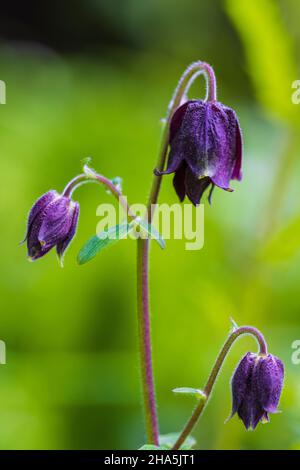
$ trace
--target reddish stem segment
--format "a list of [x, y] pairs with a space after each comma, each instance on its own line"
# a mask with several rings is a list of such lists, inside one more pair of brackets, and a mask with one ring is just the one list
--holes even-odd
[[[149, 299], [149, 257], [150, 241], [147, 239], [138, 239], [137, 262], [137, 283], [139, 338], [144, 402], [146, 420], [146, 426], [148, 443], [159, 445], [159, 433], [154, 384], [152, 360], [151, 333]], [[163, 132], [161, 148], [158, 159], [157, 168], [161, 172], [164, 168], [167, 156], [169, 137], [169, 126], [171, 118], [174, 112], [186, 96], [187, 92], [195, 77], [202, 73], [205, 75], [207, 86], [206, 100], [216, 100], [216, 82], [213, 70], [207, 63], [198, 61], [192, 64], [186, 69], [179, 82], [169, 106], [167, 116], [165, 127]], [[85, 183], [94, 181], [103, 184], [109, 189], [126, 211], [128, 218], [132, 220], [135, 216], [131, 211], [126, 199], [112, 181], [103, 176], [98, 174], [85, 165], [84, 169], [85, 173], [78, 176], [68, 183], [63, 192], [63, 196], [70, 197], [75, 189]], [[147, 208], [147, 216], [149, 223], [151, 223], [154, 211], [151, 209], [157, 204], [162, 179], [161, 175], [154, 175]]]
[[[159, 433], [154, 384], [152, 360], [149, 296], [149, 259], [150, 241], [147, 239], [138, 239], [137, 262], [137, 281], [138, 303], [139, 334], [140, 338], [140, 351], [146, 422], [146, 426], [148, 442], [155, 445], [159, 445]], [[198, 61], [192, 64], [186, 69], [179, 82], [169, 106], [167, 116], [166, 122], [163, 133], [161, 147], [156, 168], [161, 172], [164, 168], [167, 155], [169, 140], [169, 128], [171, 117], [186, 95], [195, 75], [202, 73], [205, 75], [207, 86], [206, 100], [216, 100], [216, 82], [213, 70], [207, 63]], [[157, 204], [162, 178], [162, 176], [154, 174], [150, 194], [148, 199], [147, 212], [148, 222], [151, 223], [153, 218], [155, 205]]]
[[134, 220], [135, 216], [131, 210], [126, 198], [113, 182], [109, 179], [102, 175], [97, 173], [86, 165], [84, 168], [86, 172], [77, 176], [70, 181], [65, 188], [63, 192], [63, 196], [67, 197], [71, 197], [72, 193], [80, 186], [84, 184], [94, 182], [99, 183], [105, 186], [112, 194], [118, 201], [123, 208], [129, 220]]
[[[139, 338], [144, 402], [146, 420], [146, 427], [148, 443], [159, 445], [159, 433], [154, 386], [151, 339], [149, 296], [149, 257], [150, 241], [147, 239], [138, 239], [137, 262], [137, 283]], [[206, 100], [216, 100], [216, 82], [214, 73], [212, 68], [208, 63], [198, 61], [192, 64], [186, 69], [179, 82], [169, 106], [165, 126], [162, 137], [162, 142], [157, 164], [157, 170], [163, 171], [167, 156], [169, 137], [169, 126], [171, 118], [174, 112], [186, 96], [189, 88], [196, 77], [200, 74], [204, 74], [207, 85], [207, 89]], [[112, 181], [94, 171], [85, 165], [84, 169], [85, 173], [78, 176], [69, 182], [63, 192], [63, 196], [70, 197], [75, 189], [85, 183], [94, 181], [105, 185], [118, 200], [126, 212], [129, 219], [132, 220], [135, 216], [131, 211], [126, 199]], [[162, 175], [155, 175], [153, 179], [147, 207], [147, 216], [149, 223], [151, 223], [154, 211], [151, 209], [157, 204], [162, 179]]]
[[148, 250], [149, 240], [138, 239], [137, 267], [138, 277], [138, 320], [139, 328], [140, 356], [142, 373], [143, 391], [143, 396], [146, 422], [147, 438], [148, 442], [159, 446], [159, 431], [156, 405], [152, 359], [151, 334], [150, 327], [149, 294], [148, 286], [149, 282], [149, 263]]

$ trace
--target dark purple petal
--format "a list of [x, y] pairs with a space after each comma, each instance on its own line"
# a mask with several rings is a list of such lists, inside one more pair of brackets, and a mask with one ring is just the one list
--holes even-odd
[[251, 428], [254, 430], [257, 426], [259, 423], [259, 422], [263, 420], [265, 416], [265, 412], [264, 411], [257, 401], [254, 398], [252, 402], [251, 413]]
[[52, 244], [48, 245], [40, 243], [39, 237], [39, 233], [42, 222], [43, 222], [44, 212], [40, 211], [33, 220], [31, 224], [28, 232], [27, 241], [27, 245], [28, 255], [30, 259], [34, 260], [42, 256], [54, 246]]
[[179, 152], [175, 147], [175, 151], [173, 151], [171, 146], [171, 148], [169, 154], [167, 167], [166, 170], [159, 172], [161, 171], [156, 170], [155, 173], [158, 175], [164, 175], [173, 173], [177, 171], [183, 162], [183, 158], [184, 154]]
[[[232, 393], [232, 411], [231, 416], [233, 416], [238, 410], [245, 399], [250, 388], [251, 384], [251, 377], [256, 358], [255, 354], [248, 352], [242, 359], [238, 365], [234, 373], [231, 381]], [[247, 417], [246, 421], [249, 422], [248, 428], [251, 422], [250, 417]]]
[[171, 119], [170, 126], [169, 141], [171, 142], [179, 129], [180, 128], [187, 108], [193, 100], [191, 100], [184, 103], [184, 104], [177, 108], [173, 115]]
[[238, 180], [240, 181], [242, 178], [242, 171], [241, 169], [242, 161], [243, 145], [242, 134], [239, 123], [237, 118], [236, 127], [236, 159], [234, 169], [232, 174], [231, 179]]
[[[183, 194], [191, 195], [190, 199], [194, 202], [200, 200], [204, 189], [209, 185], [206, 178], [199, 186], [194, 182], [208, 177], [211, 183], [231, 192], [230, 183], [231, 179], [241, 179], [242, 143], [241, 132], [236, 114], [233, 110], [218, 102], [196, 100], [192, 100], [185, 103], [177, 109], [171, 120], [169, 141], [170, 145], [167, 168], [162, 174], [178, 173], [174, 179], [174, 186], [181, 200], [183, 200]], [[195, 178], [186, 178], [185, 192], [183, 188], [182, 166], [184, 161]], [[189, 181], [192, 186], [187, 186]]]
[[52, 244], [48, 245], [42, 245], [40, 244], [35, 246], [34, 251], [32, 248], [32, 255], [29, 257], [31, 261], [34, 261], [42, 257], [50, 251], [53, 247], [53, 245]]
[[210, 155], [213, 150], [212, 141], [212, 137], [209, 126], [211, 109], [209, 105], [201, 101], [192, 101], [194, 102], [189, 102], [180, 127], [174, 138], [170, 144], [170, 153], [169, 158], [173, 161], [176, 157], [185, 160], [196, 177], [205, 176], [210, 176]]
[[73, 206], [73, 215], [70, 229], [65, 239], [58, 243], [56, 248], [59, 258], [62, 259], [66, 249], [70, 243], [74, 236], [76, 232], [78, 221], [80, 208], [78, 202], [75, 202]]
[[252, 353], [247, 353], [239, 364], [232, 378], [232, 394], [233, 400], [231, 417], [237, 412], [238, 416], [243, 422], [246, 429], [250, 428], [255, 429], [257, 425], [264, 415], [264, 411], [261, 406], [257, 398], [256, 376], [257, 374], [257, 362], [259, 359], [257, 355]]
[[239, 417], [242, 421], [247, 431], [250, 428], [251, 424], [252, 417], [251, 416], [251, 404], [249, 400], [244, 400], [240, 405], [237, 411], [237, 413]]
[[184, 161], [175, 173], [173, 180], [173, 184], [176, 192], [181, 202], [184, 200], [186, 194], [185, 183], [186, 164]]
[[223, 189], [228, 190], [230, 189], [230, 181], [235, 169], [237, 158], [237, 119], [234, 111], [229, 108], [224, 107], [220, 102], [213, 105], [211, 124], [213, 130], [214, 146], [214, 151], [218, 160], [214, 159], [214, 172], [212, 176], [212, 179], [215, 184]]
[[268, 353], [268, 356], [261, 358], [257, 367], [257, 378], [256, 376], [258, 395], [258, 399], [263, 409], [269, 413], [276, 413], [282, 389], [284, 376], [284, 367], [281, 361], [276, 357]]
[[199, 179], [195, 177], [190, 168], [187, 168], [186, 173], [185, 181], [186, 193], [191, 202], [196, 206], [200, 203], [202, 196], [204, 192], [209, 186], [211, 183], [211, 179], [208, 177], [204, 177]]
[[[159, 172], [156, 169], [156, 174], [160, 175], [169, 174], [177, 171], [181, 165], [182, 161], [183, 161], [184, 155], [176, 146], [172, 147], [171, 145], [168, 157], [168, 162], [167, 167], [165, 171]], [[187, 109], [193, 101], [188, 101], [185, 103], [176, 110], [171, 119], [170, 126], [169, 139], [170, 144], [177, 133], [180, 129], [181, 125]]]
[[42, 196], [33, 207], [29, 215], [27, 239], [28, 255], [31, 260], [35, 260], [43, 256], [51, 250], [55, 245], [60, 244], [57, 248], [59, 255], [61, 256], [74, 235], [78, 218], [79, 208], [78, 203], [74, 203], [70, 198], [60, 195], [55, 191], [50, 191]]
[[284, 371], [282, 362], [274, 356], [270, 355], [265, 356], [248, 353], [242, 360], [238, 366], [232, 378], [232, 394], [233, 398], [232, 415], [236, 412], [245, 425], [247, 430], [250, 426], [254, 430], [260, 421], [265, 422], [269, 421], [268, 413], [272, 413], [276, 412], [282, 388]]
[[250, 384], [247, 394], [247, 399], [244, 400], [238, 409], [237, 413], [239, 417], [242, 421], [247, 431], [250, 427], [254, 430], [261, 419], [264, 413], [263, 409], [259, 405], [256, 401]]
[[31, 209], [28, 216], [27, 227], [26, 235], [24, 239], [21, 243], [25, 242], [28, 236], [29, 231], [33, 221], [40, 211], [43, 211], [48, 204], [56, 198], [59, 197], [58, 193], [54, 190], [50, 190], [39, 198], [35, 203]]
[[38, 237], [39, 241], [43, 244], [50, 244], [55, 245], [61, 241], [67, 236], [71, 226], [73, 213], [72, 208], [73, 203], [69, 198], [61, 196], [57, 199], [51, 202], [44, 211], [43, 216], [43, 220], [40, 229]]

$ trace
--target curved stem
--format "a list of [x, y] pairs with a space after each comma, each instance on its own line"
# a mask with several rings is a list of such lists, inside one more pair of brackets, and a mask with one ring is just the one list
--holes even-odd
[[216, 101], [217, 97], [217, 91], [215, 74], [211, 66], [204, 62], [198, 61], [191, 64], [185, 71], [179, 81], [169, 105], [167, 113], [166, 122], [163, 132], [160, 151], [156, 167], [156, 170], [148, 200], [148, 219], [150, 223], [154, 215], [152, 214], [151, 207], [157, 203], [159, 193], [162, 179], [162, 175], [158, 174], [164, 169], [167, 153], [169, 141], [169, 127], [172, 116], [177, 108], [179, 107], [183, 99], [185, 98], [190, 87], [194, 81], [199, 75], [204, 74], [206, 81], [206, 101]]
[[178, 439], [172, 449], [175, 450], [179, 449], [193, 429], [202, 413], [205, 406], [211, 394], [212, 390], [225, 359], [232, 345], [238, 337], [244, 334], [250, 334], [256, 339], [259, 345], [259, 355], [267, 355], [267, 345], [263, 336], [256, 328], [249, 326], [245, 326], [235, 329], [229, 336], [222, 348], [213, 367], [203, 391], [206, 398], [200, 401], [184, 428]]
[[[149, 298], [149, 259], [150, 241], [147, 239], [138, 239], [137, 262], [137, 283], [138, 313], [141, 363], [147, 436], [148, 442], [159, 446], [159, 431], [155, 396], [152, 360]], [[190, 65], [183, 74], [178, 84], [168, 108], [167, 116], [162, 138], [161, 145], [156, 168], [159, 172], [163, 170], [165, 165], [167, 155], [169, 140], [169, 127], [172, 116], [174, 112], [184, 99], [193, 80], [194, 75], [204, 74], [206, 79], [207, 87], [206, 100], [216, 100], [216, 79], [212, 68], [209, 64], [199, 61]], [[162, 175], [154, 173], [147, 206], [147, 214], [148, 222], [151, 223], [153, 218], [155, 205], [157, 204], [162, 179]]]
[[126, 198], [119, 189], [115, 186], [113, 182], [104, 176], [97, 173], [86, 165], [85, 164], [84, 169], [85, 173], [79, 175], [72, 179], [66, 186], [63, 191], [63, 196], [70, 197], [77, 188], [84, 184], [94, 182], [99, 183], [107, 187], [107, 188], [114, 196], [118, 201], [125, 211], [129, 219], [132, 220], [136, 217], [132, 212]]
[[73, 178], [65, 187], [62, 194], [65, 197], [71, 197], [76, 188], [77, 188], [82, 185], [89, 182], [94, 182], [94, 179], [89, 178], [86, 174], [80, 174]]

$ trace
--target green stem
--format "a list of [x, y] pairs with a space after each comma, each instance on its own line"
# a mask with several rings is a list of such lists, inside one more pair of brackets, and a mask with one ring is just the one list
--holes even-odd
[[[159, 445], [159, 431], [155, 393], [152, 356], [150, 314], [149, 299], [149, 261], [150, 241], [147, 239], [138, 239], [137, 260], [137, 300], [139, 331], [140, 357], [142, 377], [146, 427], [147, 438], [149, 444]], [[216, 100], [216, 82], [213, 70], [207, 63], [198, 61], [192, 64], [186, 69], [179, 82], [169, 106], [165, 126], [163, 132], [161, 145], [156, 168], [158, 171], [163, 171], [165, 164], [167, 155], [169, 140], [169, 129], [170, 121], [174, 112], [186, 96], [188, 89], [192, 82], [195, 75], [204, 74], [206, 79], [207, 87], [206, 99], [211, 100]], [[162, 176], [155, 174], [153, 178], [147, 206], [147, 214], [148, 222], [151, 223], [153, 218], [155, 205], [157, 204], [162, 180]]]
[[267, 345], [263, 336], [256, 328], [249, 326], [245, 326], [235, 329], [229, 336], [222, 348], [213, 367], [203, 391], [206, 398], [201, 400], [193, 412], [192, 415], [186, 424], [178, 439], [172, 449], [176, 450], [180, 449], [182, 445], [193, 429], [199, 419], [210, 396], [218, 375], [221, 369], [225, 359], [232, 345], [239, 336], [245, 334], [251, 334], [258, 342], [260, 351], [259, 352], [260, 355], [267, 355]]

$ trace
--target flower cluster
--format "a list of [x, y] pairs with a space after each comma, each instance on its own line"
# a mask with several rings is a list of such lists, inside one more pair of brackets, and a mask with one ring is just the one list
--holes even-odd
[[[184, 102], [186, 94], [181, 82], [176, 97], [170, 110], [162, 148], [164, 152], [158, 162], [160, 169], [155, 171], [156, 175], [174, 174], [173, 185], [181, 202], [187, 197], [196, 206], [200, 203], [203, 193], [209, 188], [209, 202], [215, 186], [231, 192], [231, 180], [242, 180], [242, 159], [243, 147], [241, 129], [235, 111], [216, 100], [215, 78], [212, 68], [207, 64], [199, 62], [195, 71], [206, 71], [210, 81], [211, 91], [205, 100], [188, 100]], [[240, 327], [233, 331], [221, 351], [203, 393], [205, 400], [200, 400], [192, 416], [174, 445], [172, 449], [179, 449], [199, 417], [209, 396], [222, 364], [233, 341], [241, 334], [252, 334], [260, 343], [260, 354], [247, 353], [239, 363], [232, 377], [232, 417], [236, 412], [247, 428], [255, 429], [259, 422], [269, 421], [269, 414], [277, 412], [284, 379], [284, 368], [282, 362], [276, 357], [267, 353], [267, 346], [261, 333], [253, 327]], [[55, 246], [58, 255], [61, 260], [76, 231], [79, 214], [79, 204], [70, 198], [74, 189], [84, 182], [96, 180], [107, 187], [120, 201], [122, 196], [117, 183], [99, 175], [85, 165], [84, 173], [71, 180], [61, 195], [52, 189], [40, 197], [33, 206], [28, 217], [26, 238], [29, 259], [35, 260], [43, 256]], [[142, 358], [149, 358], [142, 367], [147, 417], [150, 427], [148, 431], [151, 442], [158, 444], [159, 436], [156, 413], [156, 405], [153, 384], [151, 360], [151, 341], [149, 328], [141, 328], [142, 336], [141, 349]], [[141, 290], [138, 296], [140, 313], [139, 317], [149, 321], [148, 294], [148, 284], [143, 282], [137, 284]], [[138, 252], [141, 278], [148, 272], [149, 245], [144, 244]], [[161, 179], [155, 179], [150, 198], [149, 207], [157, 202]], [[194, 70], [189, 68], [183, 76], [190, 84], [189, 71]], [[132, 217], [129, 205], [125, 203], [128, 218]], [[164, 172], [163, 170], [167, 157], [168, 161]]]

